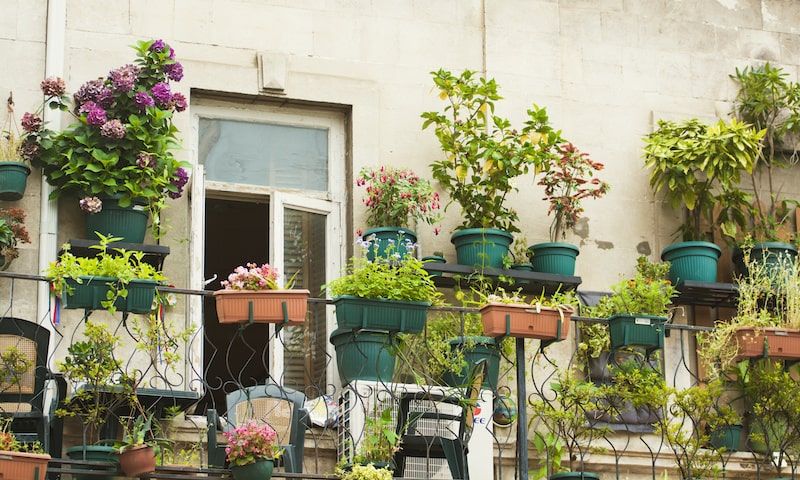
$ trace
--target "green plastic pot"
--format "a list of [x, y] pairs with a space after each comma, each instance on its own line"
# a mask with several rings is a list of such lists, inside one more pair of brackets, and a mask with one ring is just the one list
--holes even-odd
[[569, 480], [573, 479], [580, 480], [599, 480], [599, 475], [594, 473], [586, 472], [563, 472], [561, 473], [554, 474], [549, 477], [550, 480]]
[[261, 459], [254, 463], [242, 466], [234, 466], [230, 467], [231, 473], [235, 480], [270, 480], [272, 476], [274, 465], [273, 460], [269, 459]]
[[[521, 271], [528, 272], [535, 272], [532, 264], [528, 262], [524, 263], [511, 265], [511, 270]], [[516, 283], [522, 285], [530, 283], [528, 280], [517, 280]]]
[[735, 452], [739, 451], [740, 447], [741, 434], [743, 429], [743, 425], [729, 425], [717, 429], [712, 432], [710, 438], [710, 445], [718, 450], [724, 448], [726, 452]]
[[[416, 244], [417, 240], [416, 233], [406, 228], [398, 227], [379, 227], [367, 230], [362, 237], [362, 241], [371, 243], [367, 249], [366, 256], [369, 261], [374, 261], [376, 257], [381, 258], [386, 258], [389, 250], [392, 254], [396, 253], [403, 257], [408, 254], [414, 255], [413, 247], [408, 249], [408, 243]], [[393, 248], [389, 247], [393, 244]]]
[[359, 329], [384, 330], [392, 332], [419, 333], [423, 331], [427, 315], [427, 311], [430, 306], [430, 302], [416, 302], [375, 299], [365, 299], [347, 295], [335, 298], [333, 302], [336, 308], [336, 316], [338, 327], [342, 329]]
[[[789, 244], [780, 242], [764, 242], [755, 244], [751, 249], [750, 258], [751, 262], [763, 262], [770, 278], [776, 277], [783, 268], [786, 263], [794, 264], [798, 255], [798, 250], [793, 246]], [[733, 252], [732, 257], [737, 275], [748, 276], [748, 269], [745, 263], [743, 253], [740, 248], [736, 248]]]
[[343, 385], [358, 380], [385, 382], [391, 382], [394, 373], [396, 358], [394, 352], [396, 346], [394, 338], [389, 332], [373, 330], [351, 330], [339, 328], [330, 335], [330, 342], [335, 346], [337, 364], [340, 378]]
[[721, 249], [713, 243], [700, 241], [692, 241], [675, 243], [664, 248], [661, 254], [661, 260], [670, 262], [669, 280], [675, 285], [682, 281], [716, 282], [718, 260], [721, 254]]
[[[423, 263], [429, 263], [442, 264], [446, 263], [446, 259], [442, 256], [438, 255], [429, 255], [431, 256], [426, 256], [421, 259]], [[442, 276], [442, 272], [428, 272], [431, 277]]]
[[580, 252], [577, 246], [563, 242], [550, 242], [536, 244], [529, 247], [529, 252], [532, 254], [531, 261], [534, 271], [543, 273], [547, 273], [568, 276], [573, 276], [575, 272], [575, 267], [576, 259]]
[[[89, 445], [81, 445], [66, 449], [66, 453], [67, 457], [72, 460], [83, 460], [95, 462], [104, 462], [108, 464], [108, 467], [81, 466], [80, 469], [85, 470], [106, 470], [110, 469], [117, 470], [119, 462], [118, 450], [111, 446]], [[71, 476], [76, 480], [112, 480], [118, 476], [114, 474], [105, 475], [87, 474], [83, 475], [75, 474]]]
[[458, 230], [451, 235], [451, 242], [455, 245], [457, 264], [483, 268], [489, 267], [500, 269], [503, 265], [503, 260], [507, 255], [513, 239], [512, 235], [502, 230], [494, 229], [473, 228], [469, 229]]
[[666, 317], [640, 314], [630, 315], [626, 314], [624, 315], [616, 315], [609, 317], [608, 321], [611, 346], [612, 350], [624, 347], [629, 347], [636, 346], [645, 348], [649, 350], [662, 349], [664, 345], [664, 336]]
[[87, 238], [98, 238], [96, 232], [106, 236], [119, 237], [125, 242], [132, 243], [143, 243], [147, 229], [148, 217], [148, 212], [139, 206], [133, 205], [124, 208], [119, 206], [117, 198], [102, 198], [102, 208], [100, 212], [92, 214], [87, 214], [86, 226]]
[[16, 201], [22, 198], [26, 189], [27, 179], [31, 171], [26, 164], [18, 162], [0, 162], [0, 200], [7, 201]]
[[481, 388], [496, 391], [498, 382], [500, 355], [497, 342], [493, 337], [477, 336], [467, 336], [465, 337], [456, 337], [448, 341], [450, 348], [462, 350], [466, 364], [460, 372], [446, 372], [443, 376], [443, 380], [446, 385], [454, 387], [467, 387], [468, 377], [472, 367], [482, 360], [486, 360], [486, 373]]
[[[66, 283], [71, 288], [65, 289], [62, 296], [64, 300], [63, 307], [67, 309], [80, 309], [97, 310], [104, 309], [102, 302], [107, 300], [107, 295], [110, 288], [109, 284], [117, 281], [115, 277], [81, 276], [82, 284], [72, 279], [67, 279]], [[117, 298], [114, 304], [117, 310], [122, 312], [146, 314], [151, 312], [157, 284], [154, 280], [134, 279], [128, 283], [127, 289], [128, 293], [126, 298]]]

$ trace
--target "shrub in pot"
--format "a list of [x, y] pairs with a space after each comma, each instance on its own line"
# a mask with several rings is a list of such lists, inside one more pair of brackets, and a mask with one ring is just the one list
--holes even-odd
[[13, 260], [18, 257], [18, 243], [30, 243], [30, 238], [29, 233], [24, 223], [26, 216], [24, 210], [17, 208], [0, 208], [0, 269], [4, 270], [8, 268]]
[[27, 179], [31, 171], [29, 164], [31, 140], [27, 139], [31, 133], [37, 131], [42, 125], [41, 117], [36, 114], [26, 113], [22, 118], [21, 123], [24, 133], [20, 133], [14, 115], [14, 109], [13, 94], [9, 94], [7, 101], [6, 116], [0, 130], [0, 200], [7, 201], [14, 201], [19, 200], [23, 197], [27, 183]]
[[733, 119], [728, 123], [721, 121], [713, 125], [706, 125], [695, 118], [681, 122], [658, 120], [657, 129], [645, 137], [644, 157], [646, 166], [650, 169], [650, 186], [656, 194], [663, 192], [671, 208], [685, 208], [684, 221], [677, 232], [682, 241], [669, 245], [662, 251], [661, 258], [671, 264], [669, 276], [673, 284], [686, 280], [706, 282], [715, 282], [717, 277], [717, 262], [722, 250], [713, 243], [716, 225], [724, 232], [733, 232], [746, 226], [746, 216], [741, 213], [749, 208], [748, 198], [738, 188], [742, 175], [752, 173], [758, 158], [764, 133], [741, 121]]
[[170, 81], [178, 82], [183, 77], [183, 66], [174, 59], [174, 50], [161, 40], [137, 41], [135, 63], [112, 70], [107, 77], [87, 82], [76, 92], [71, 100], [66, 96], [63, 79], [50, 78], [41, 83], [48, 107], [71, 113], [76, 120], [60, 133], [41, 128], [30, 133], [26, 149], [32, 164], [41, 168], [48, 182], [55, 187], [53, 197], [68, 194], [80, 197], [79, 205], [87, 215], [87, 235], [92, 239], [96, 233], [120, 237], [129, 242], [142, 243], [150, 216], [153, 234], [157, 239], [162, 233], [161, 213], [166, 197], [179, 198], [188, 180], [187, 163], [178, 161], [173, 153], [177, 146], [177, 130], [173, 124], [173, 114], [187, 109], [187, 99], [180, 93], [171, 91]]
[[[389, 250], [402, 257], [408, 254], [415, 255], [414, 248], [417, 244], [416, 233], [410, 228], [420, 223], [434, 225], [442, 217], [438, 212], [440, 208], [439, 195], [433, 189], [429, 181], [419, 178], [412, 170], [382, 166], [376, 169], [365, 167], [361, 170], [356, 181], [357, 186], [366, 187], [366, 197], [362, 200], [367, 209], [366, 222], [369, 228], [360, 236], [366, 249], [367, 258], [371, 261], [378, 257], [386, 257]], [[433, 231], [438, 234], [438, 227]]]
[[603, 164], [590, 159], [587, 153], [581, 152], [571, 143], [563, 143], [556, 147], [557, 157], [552, 160], [550, 164], [545, 164], [545, 170], [538, 184], [544, 187], [545, 198], [549, 204], [548, 214], [552, 214], [554, 218], [550, 228], [550, 242], [535, 244], [530, 247], [532, 264], [535, 271], [569, 276], [574, 275], [576, 258], [580, 252], [577, 246], [562, 241], [566, 236], [566, 232], [574, 227], [583, 213], [582, 200], [602, 197], [609, 190], [609, 185], [595, 176], [596, 172], [602, 170]]
[[226, 454], [227, 460], [231, 467], [231, 472], [235, 480], [269, 480], [272, 476], [274, 465], [274, 460], [280, 457], [282, 450], [277, 444], [277, 434], [273, 428], [267, 424], [252, 420], [230, 431], [224, 432], [227, 442]]
[[431, 164], [434, 179], [438, 181], [451, 197], [447, 207], [454, 202], [460, 205], [464, 220], [451, 237], [459, 264], [482, 267], [500, 267], [512, 241], [511, 233], [519, 231], [515, 224], [519, 218], [517, 212], [505, 204], [508, 194], [516, 189], [512, 182], [517, 177], [539, 170], [553, 159], [556, 146], [563, 142], [560, 133], [551, 127], [546, 110], [535, 105], [527, 111], [527, 120], [521, 130], [514, 129], [508, 119], [495, 115], [495, 102], [501, 99], [496, 82], [492, 79], [481, 78], [467, 69], [458, 76], [441, 69], [432, 73], [434, 83], [446, 105], [442, 112], [432, 111], [423, 113], [423, 130], [432, 127], [446, 158]]
[[[116, 445], [119, 451], [119, 461], [122, 472], [129, 477], [137, 477], [155, 471], [157, 451], [160, 451], [162, 445], [169, 444], [169, 440], [153, 437], [153, 416], [144, 412], [126, 425], [122, 442]], [[140, 405], [138, 410], [143, 410]]]
[[250, 321], [258, 323], [281, 323], [285, 321], [290, 325], [301, 325], [305, 320], [307, 312], [307, 303], [311, 292], [306, 289], [292, 289], [295, 277], [290, 278], [282, 289], [278, 281], [279, 273], [269, 263], [259, 266], [255, 263], [248, 263], [244, 266], [239, 266], [229, 275], [227, 280], [222, 282], [223, 289], [214, 292], [218, 323], [241, 323]]

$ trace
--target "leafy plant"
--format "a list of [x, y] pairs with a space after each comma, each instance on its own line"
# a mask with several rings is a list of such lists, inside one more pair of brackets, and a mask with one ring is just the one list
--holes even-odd
[[26, 214], [24, 210], [17, 208], [0, 208], [0, 254], [5, 259], [2, 268], [7, 268], [13, 259], [18, 258], [18, 243], [30, 243], [30, 238], [29, 233], [24, 223], [25, 222]]
[[565, 453], [564, 448], [564, 441], [557, 435], [551, 432], [544, 433], [535, 431], [532, 442], [537, 452], [537, 456], [540, 460], [540, 464], [539, 468], [528, 474], [535, 480], [544, 480], [548, 479], [551, 473], [559, 473], [565, 470], [562, 466], [562, 460]]
[[423, 267], [423, 262], [408, 255], [399, 260], [379, 258], [372, 262], [367, 261], [362, 258], [355, 258], [351, 259], [347, 274], [330, 282], [325, 287], [329, 294], [335, 297], [346, 295], [369, 299], [428, 302], [435, 304], [441, 302], [442, 295], [436, 288], [430, 276]]
[[566, 237], [566, 232], [574, 227], [584, 211], [581, 203], [583, 199], [592, 198], [600, 198], [608, 192], [609, 188], [608, 184], [595, 177], [595, 173], [603, 169], [603, 164], [590, 159], [588, 153], [580, 152], [571, 142], [557, 145], [556, 150], [558, 158], [554, 158], [551, 164], [545, 164], [545, 171], [538, 184], [544, 186], [545, 199], [549, 204], [548, 214], [553, 214], [554, 218], [550, 228], [550, 240], [555, 242]]
[[728, 123], [721, 121], [712, 125], [705, 124], [696, 119], [679, 122], [659, 120], [657, 129], [645, 137], [644, 157], [646, 166], [651, 169], [650, 184], [655, 193], [664, 192], [665, 198], [672, 208], [685, 208], [688, 212], [684, 221], [677, 231], [684, 241], [706, 240], [713, 242], [715, 226], [719, 226], [723, 234], [730, 238], [735, 237], [737, 230], [748, 226], [750, 203], [750, 197], [738, 188], [743, 173], [752, 173], [758, 158], [765, 130], [756, 130], [746, 123], [733, 119]]
[[433, 176], [448, 192], [452, 202], [457, 202], [461, 207], [464, 220], [459, 228], [496, 228], [512, 232], [520, 231], [514, 224], [518, 219], [517, 212], [506, 205], [506, 196], [516, 189], [511, 183], [516, 177], [540, 170], [554, 158], [556, 145], [563, 143], [560, 132], [551, 127], [546, 110], [535, 105], [527, 111], [527, 120], [520, 130], [514, 129], [508, 119], [495, 115], [495, 102], [501, 99], [495, 80], [478, 77], [475, 72], [465, 70], [458, 76], [442, 69], [432, 73], [434, 83], [439, 90], [439, 96], [446, 104], [442, 112], [423, 112], [423, 130], [432, 126], [446, 158], [431, 164]]
[[19, 452], [41, 454], [45, 453], [41, 444], [39, 441], [28, 443], [20, 442], [11, 430], [12, 419], [7, 417], [0, 419], [0, 451], [13, 452]]
[[776, 184], [780, 170], [797, 163], [798, 153], [791, 143], [800, 131], [800, 84], [788, 80], [788, 73], [768, 63], [762, 66], [748, 67], [741, 70], [737, 69], [731, 77], [740, 85], [734, 103], [734, 114], [744, 121], [765, 132], [754, 171], [751, 176], [753, 195], [752, 213], [754, 217], [753, 233], [755, 238], [761, 241], [777, 240], [781, 237], [779, 228], [791, 219], [792, 212], [791, 208], [798, 205], [797, 200], [781, 197], [782, 185]]
[[387, 468], [376, 468], [372, 463], [367, 465], [353, 465], [349, 471], [346, 471], [340, 467], [337, 467], [335, 474], [342, 480], [391, 480], [393, 477], [392, 471]]
[[40, 166], [49, 183], [55, 187], [53, 198], [63, 194], [74, 194], [82, 198], [81, 207], [89, 213], [95, 213], [102, 208], [102, 198], [119, 198], [119, 206], [126, 207], [138, 202], [145, 204], [150, 212], [154, 235], [159, 238], [162, 228], [160, 213], [165, 204], [165, 197], [179, 198], [188, 180], [187, 163], [178, 161], [172, 152], [178, 148], [177, 130], [173, 123], [173, 114], [187, 109], [187, 99], [180, 93], [171, 91], [169, 81], [179, 81], [183, 75], [183, 66], [174, 59], [174, 50], [161, 40], [139, 41], [134, 48], [137, 54], [136, 65], [126, 65], [113, 70], [104, 78], [89, 81], [78, 90], [71, 101], [65, 94], [63, 79], [49, 79], [41, 84], [49, 107], [71, 113], [76, 121], [59, 133], [44, 129], [39, 121], [38, 128], [30, 132], [23, 149], [34, 166]]
[[353, 463], [363, 465], [374, 463], [389, 463], [393, 458], [395, 453], [400, 449], [401, 437], [397, 434], [394, 422], [391, 415], [391, 408], [382, 410], [379, 415], [371, 415], [366, 418], [363, 438], [358, 453], [354, 456]]
[[255, 463], [261, 460], [278, 458], [283, 450], [277, 444], [277, 434], [271, 426], [252, 420], [224, 434], [228, 443], [226, 449], [227, 459], [231, 466], [243, 466]]
[[434, 191], [429, 181], [420, 178], [412, 171], [408, 169], [398, 169], [391, 167], [382, 166], [378, 169], [365, 167], [361, 169], [356, 181], [356, 186], [366, 186], [366, 196], [363, 201], [368, 210], [366, 221], [369, 227], [412, 227], [416, 222], [421, 222], [431, 225], [439, 221], [441, 216], [438, 212], [440, 206], [438, 193]]
[[515, 236], [514, 242], [512, 244], [508, 254], [503, 259], [503, 268], [510, 268], [515, 265], [522, 265], [530, 262], [530, 252], [528, 249], [528, 242], [526, 236]]
[[127, 286], [134, 279], [162, 282], [167, 280], [162, 273], [143, 261], [144, 253], [137, 251], [130, 251], [119, 248], [109, 249], [108, 244], [122, 240], [122, 238], [107, 237], [100, 234], [100, 240], [98, 244], [90, 247], [99, 251], [96, 257], [77, 257], [70, 252], [69, 244], [64, 244], [63, 251], [56, 262], [52, 262], [45, 274], [52, 285], [55, 292], [71, 292], [72, 288], [67, 282], [68, 278], [80, 284], [85, 280], [81, 277], [111, 277], [115, 279], [110, 285], [106, 300], [101, 303], [112, 314], [117, 310], [113, 303], [119, 298], [126, 298], [128, 293]]

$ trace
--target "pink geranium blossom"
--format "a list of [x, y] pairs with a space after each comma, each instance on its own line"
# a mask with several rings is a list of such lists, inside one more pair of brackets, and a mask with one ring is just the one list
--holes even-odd
[[239, 266], [229, 275], [227, 280], [221, 282], [223, 288], [231, 290], [272, 290], [279, 289], [278, 280], [279, 275], [277, 270], [273, 267], [266, 263], [260, 266], [255, 263], [247, 263], [246, 266]]
[[280, 451], [277, 445], [277, 434], [273, 428], [265, 423], [250, 420], [242, 426], [236, 427], [233, 431], [223, 432], [228, 444], [226, 448], [227, 459], [232, 466], [242, 466], [251, 464], [260, 460], [271, 459], [278, 455]]

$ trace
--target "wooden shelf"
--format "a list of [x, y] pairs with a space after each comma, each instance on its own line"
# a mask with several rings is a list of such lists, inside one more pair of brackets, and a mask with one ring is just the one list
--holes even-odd
[[512, 280], [513, 284], [503, 285], [507, 290], [512, 291], [520, 289], [527, 294], [538, 295], [543, 292], [548, 295], [560, 291], [568, 291], [576, 289], [581, 283], [581, 278], [576, 276], [564, 276], [545, 273], [493, 268], [488, 268], [481, 269], [463, 265], [443, 263], [427, 263], [423, 266], [429, 273], [434, 274], [433, 279], [436, 286], [444, 288], [451, 288], [458, 284], [466, 285], [480, 277], [487, 278], [497, 285], [501, 277]]

